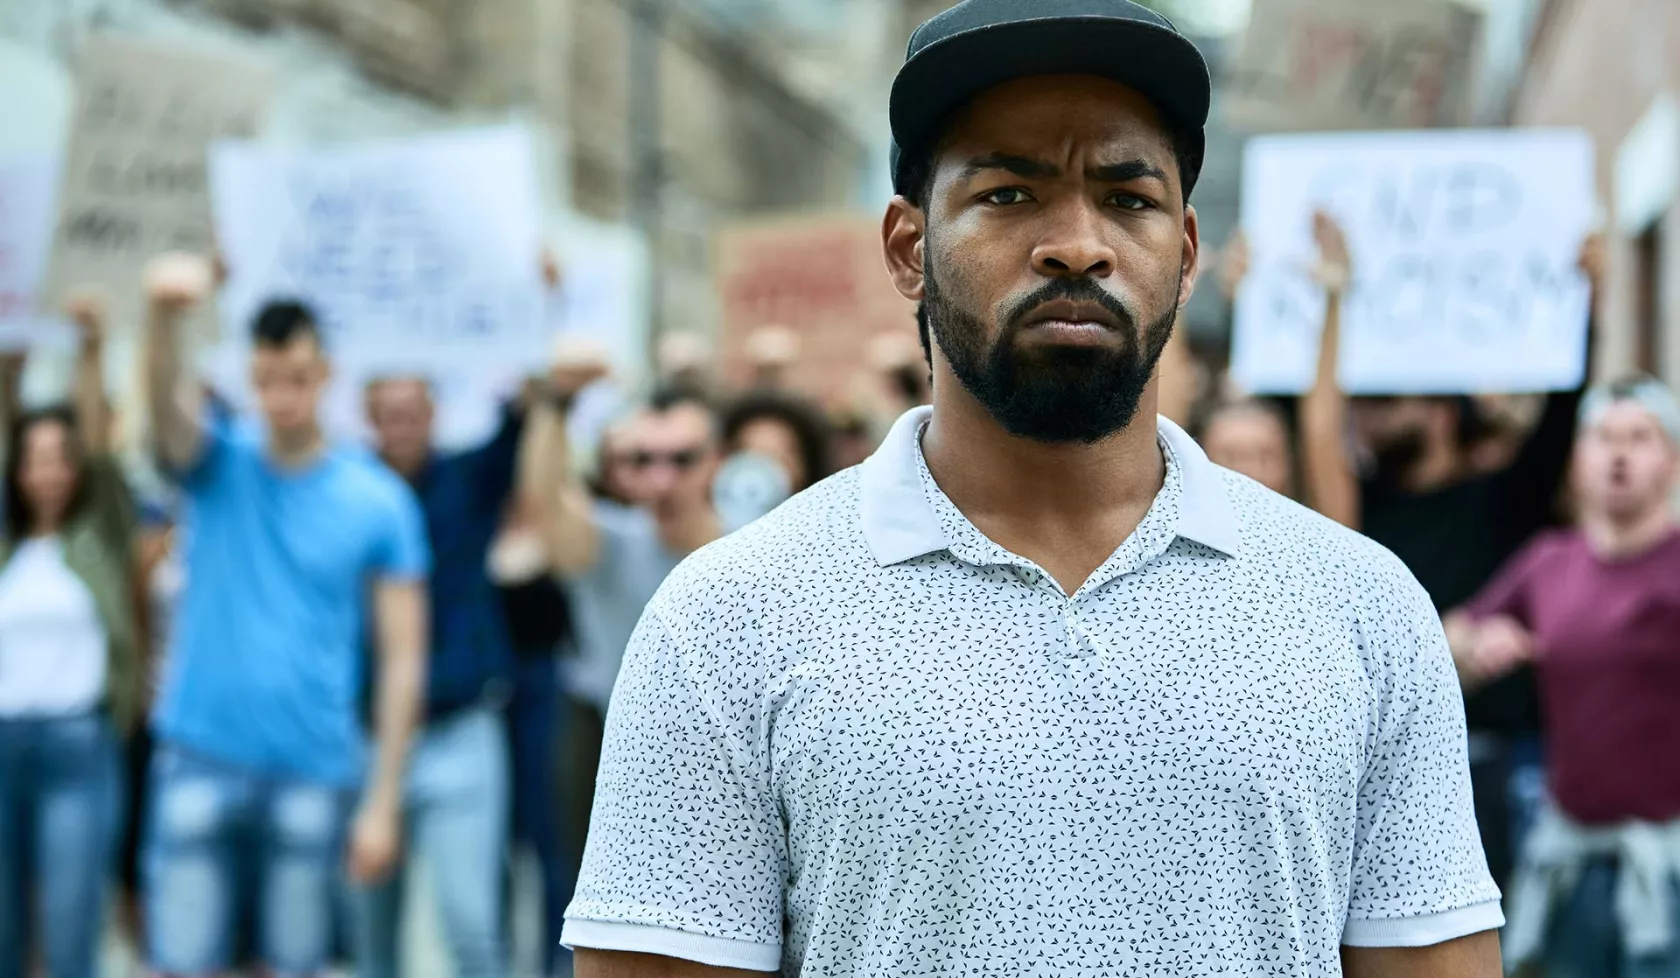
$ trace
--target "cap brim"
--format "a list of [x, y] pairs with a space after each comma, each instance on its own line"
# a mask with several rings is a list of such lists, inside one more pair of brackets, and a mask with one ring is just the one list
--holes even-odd
[[891, 89], [890, 122], [895, 145], [909, 150], [921, 147], [950, 112], [985, 91], [1012, 79], [1036, 75], [1099, 75], [1136, 89], [1153, 103], [1170, 124], [1200, 131], [1205, 126], [1210, 107], [1211, 81], [1205, 61], [1191, 41], [1164, 27], [1142, 21], [1097, 16], [1018, 21], [978, 28], [953, 35], [916, 53], [901, 69]]

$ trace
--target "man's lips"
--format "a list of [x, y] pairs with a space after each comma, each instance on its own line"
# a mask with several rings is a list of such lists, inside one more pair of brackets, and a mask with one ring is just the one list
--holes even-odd
[[1096, 346], [1112, 343], [1121, 330], [1121, 325], [1113, 315], [1099, 303], [1058, 300], [1039, 306], [1027, 317], [1022, 327], [1023, 333], [1040, 341], [1062, 345]]
[[1024, 327], [1029, 329], [1045, 326], [1061, 328], [1083, 327], [1117, 331], [1122, 327], [1120, 323], [1101, 303], [1069, 300], [1053, 300], [1034, 309], [1024, 322]]

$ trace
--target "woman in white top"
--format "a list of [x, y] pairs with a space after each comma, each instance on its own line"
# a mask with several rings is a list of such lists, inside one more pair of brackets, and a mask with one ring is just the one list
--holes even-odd
[[[100, 373], [101, 310], [95, 303], [74, 302], [71, 315], [83, 327], [76, 407], [31, 411], [12, 421], [5, 464], [4, 537], [0, 539], [0, 978], [23, 976], [31, 949], [38, 949], [50, 978], [91, 978], [95, 975], [120, 804], [119, 732], [138, 722], [142, 699], [140, 656], [136, 641], [130, 553], [134, 513], [119, 468], [104, 453], [106, 417]], [[10, 396], [23, 363], [14, 356], [0, 365]]]

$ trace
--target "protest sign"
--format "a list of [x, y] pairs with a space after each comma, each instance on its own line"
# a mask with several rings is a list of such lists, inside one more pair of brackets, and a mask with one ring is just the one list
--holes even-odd
[[1232, 126], [1258, 131], [1419, 128], [1462, 123], [1471, 86], [1481, 14], [1452, 0], [1407, 0], [1403, 3], [1372, 3], [1365, 0], [1256, 0], [1248, 30], [1224, 80], [1222, 104]]
[[218, 234], [229, 270], [220, 305], [235, 355], [245, 348], [244, 330], [264, 304], [279, 297], [303, 300], [317, 313], [337, 374], [334, 400], [345, 423], [360, 416], [360, 385], [370, 377], [402, 374], [428, 377], [444, 407], [439, 436], [454, 443], [480, 430], [495, 416], [490, 390], [510, 387], [519, 373], [544, 362], [549, 328], [541, 272], [541, 206], [529, 138], [520, 128], [444, 132], [405, 140], [306, 150], [277, 149], [248, 144], [222, 144], [213, 152], [211, 173]]
[[77, 72], [78, 98], [67, 153], [45, 303], [55, 309], [69, 289], [84, 283], [99, 283], [109, 291], [114, 327], [130, 328], [142, 313], [138, 274], [147, 260], [161, 252], [180, 249], [206, 255], [213, 247], [206, 167], [206, 151], [213, 141], [231, 136], [250, 137], [260, 129], [272, 87], [269, 74], [249, 64], [179, 48], [99, 35], [86, 41]]
[[36, 153], [0, 157], [0, 349], [27, 349], [47, 328], [53, 317], [38, 309], [37, 291], [41, 285], [52, 234], [60, 166], [58, 154]]
[[717, 257], [717, 280], [722, 309], [720, 348], [725, 376], [739, 383], [751, 374], [745, 347], [749, 336], [760, 327], [781, 326], [799, 336], [800, 350], [789, 381], [825, 400], [840, 398], [855, 375], [868, 367], [868, 340], [884, 331], [914, 332], [916, 308], [897, 293], [884, 266], [878, 218], [847, 215], [820, 215], [778, 219], [732, 226], [720, 236]]
[[1540, 391], [1572, 387], [1582, 379], [1590, 295], [1586, 280], [1576, 267], [1580, 247], [1594, 222], [1593, 148], [1588, 135], [1579, 132], [1510, 130], [1266, 137], [1250, 141], [1245, 160], [1241, 219], [1254, 261], [1236, 299], [1231, 372], [1240, 385], [1254, 393], [1296, 393], [1308, 387], [1316, 364], [1324, 307], [1323, 291], [1309, 276], [1315, 253], [1310, 224], [1315, 209], [1327, 210], [1345, 229], [1354, 260], [1353, 281], [1344, 300], [1340, 371], [1343, 387], [1354, 393], [1388, 394]]

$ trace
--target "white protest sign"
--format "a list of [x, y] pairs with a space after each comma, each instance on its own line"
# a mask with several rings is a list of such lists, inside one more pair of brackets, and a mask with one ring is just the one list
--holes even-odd
[[494, 396], [546, 358], [549, 333], [541, 272], [541, 207], [530, 141], [520, 128], [500, 128], [435, 134], [395, 141], [292, 151], [248, 144], [223, 144], [212, 155], [212, 185], [219, 238], [230, 274], [220, 299], [228, 339], [221, 360], [230, 374], [242, 356], [249, 326], [264, 303], [279, 298], [300, 298], [318, 314], [336, 370], [333, 422], [355, 428], [361, 413], [360, 387], [369, 378], [399, 374], [424, 376], [432, 382], [440, 403], [439, 440], [454, 445], [486, 433], [495, 418]]
[[0, 157], [0, 349], [23, 349], [51, 329], [52, 317], [39, 309], [38, 291], [43, 282], [52, 237], [61, 160], [55, 153], [31, 153]]
[[1579, 250], [1594, 221], [1593, 148], [1584, 132], [1545, 131], [1450, 131], [1266, 137], [1249, 141], [1243, 180], [1242, 225], [1250, 242], [1252, 266], [1236, 298], [1231, 371], [1239, 385], [1254, 393], [1296, 393], [1308, 388], [1315, 369], [1324, 310], [1323, 290], [1309, 278], [1315, 250], [1311, 234], [1312, 214], [1321, 207], [1335, 217], [1348, 235], [1355, 275], [1343, 305], [1340, 379], [1351, 393], [1396, 394], [1540, 391], [1573, 387], [1583, 379], [1589, 286], [1577, 267]]
[[1408, 0], [1382, 3], [1365, 0], [1256, 0], [1247, 32], [1222, 81], [1224, 113], [1233, 126], [1260, 131], [1418, 128], [1459, 123], [1464, 115], [1478, 43], [1480, 13], [1455, 0]]
[[106, 36], [90, 37], [81, 54], [77, 75], [78, 99], [66, 158], [57, 229], [44, 303], [54, 310], [70, 288], [89, 282], [108, 289], [114, 327], [132, 328], [141, 314], [139, 274], [146, 261], [160, 252], [179, 249], [205, 254], [213, 247], [205, 159], [209, 145], [220, 138], [253, 136], [260, 128], [271, 90], [271, 76], [249, 63], [177, 48]]

